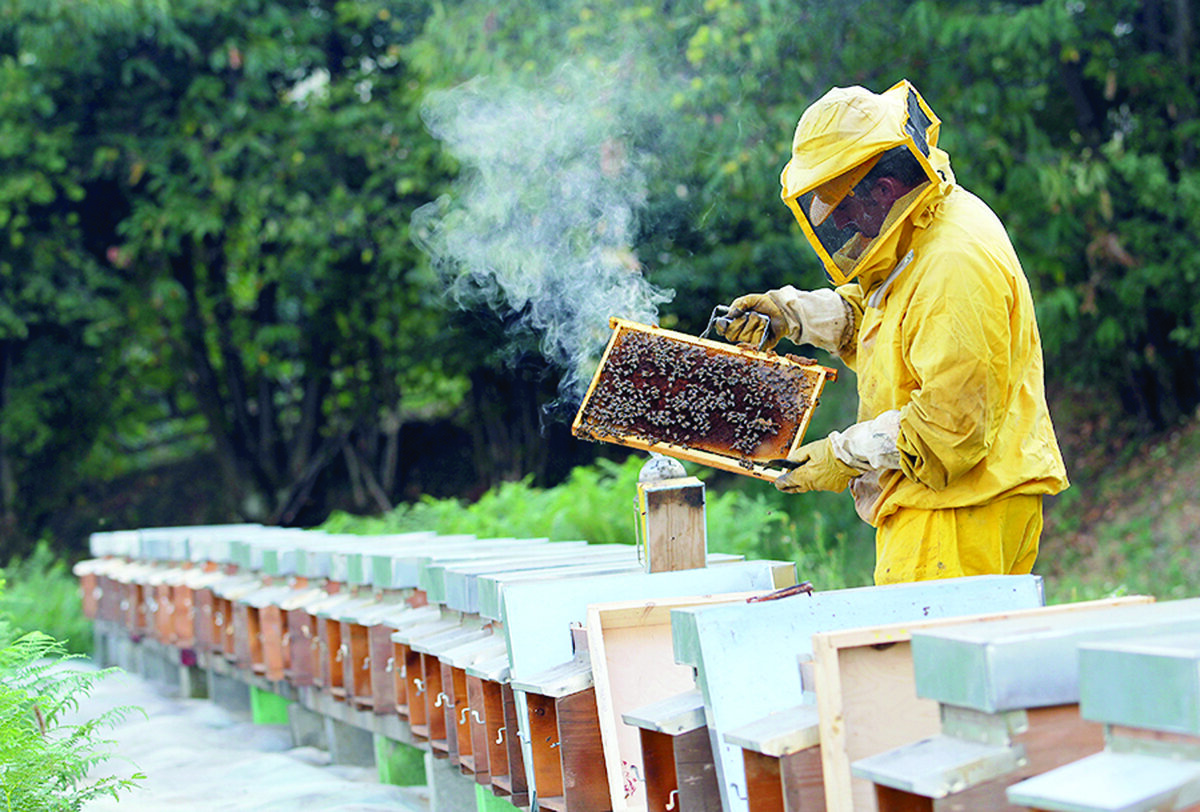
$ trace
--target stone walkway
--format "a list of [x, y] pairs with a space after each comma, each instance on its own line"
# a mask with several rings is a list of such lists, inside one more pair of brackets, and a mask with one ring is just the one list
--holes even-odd
[[[129, 775], [139, 770], [147, 776], [138, 789], [122, 794], [118, 802], [107, 796], [86, 806], [87, 812], [283, 812], [335, 810], [342, 812], [428, 812], [429, 797], [425, 787], [398, 787], [380, 784], [375, 767], [332, 765], [327, 752], [311, 747], [294, 747], [287, 726], [252, 724], [246, 716], [224, 710], [208, 700], [179, 698], [162, 686], [122, 671], [97, 682], [94, 692], [81, 703], [77, 718], [92, 718], [107, 709], [124, 705], [139, 706], [146, 714], [134, 713], [105, 736], [116, 741], [114, 750], [120, 756], [96, 768], [96, 775]], [[91, 668], [80, 660], [73, 667]]]

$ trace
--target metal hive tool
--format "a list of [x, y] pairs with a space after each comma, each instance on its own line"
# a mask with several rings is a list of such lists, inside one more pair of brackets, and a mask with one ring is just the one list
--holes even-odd
[[771, 481], [784, 471], [770, 465], [800, 445], [825, 383], [836, 379], [836, 371], [803, 359], [713, 341], [616, 318], [609, 321], [614, 331], [571, 429], [576, 437], [654, 451], [688, 461]]

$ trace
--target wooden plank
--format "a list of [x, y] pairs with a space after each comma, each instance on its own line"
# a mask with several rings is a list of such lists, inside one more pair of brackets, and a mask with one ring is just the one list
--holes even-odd
[[240, 667], [259, 673], [265, 673], [265, 665], [263, 659], [263, 646], [260, 611], [257, 607], [247, 606], [245, 613], [246, 637], [243, 663]]
[[561, 745], [559, 749], [563, 775], [562, 782], [567, 812], [606, 812], [612, 808], [607, 785], [603, 749], [600, 734], [594, 688], [556, 699], [556, 718]]
[[635, 793], [640, 793], [644, 799], [642, 808], [662, 810], [669, 804], [673, 793], [677, 795], [679, 788], [675, 764], [673, 736], [648, 729], [639, 729], [641, 759], [640, 782], [638, 773], [630, 773], [620, 793], [612, 795], [623, 799], [623, 807], [629, 807], [629, 802]]
[[446, 699], [440, 663], [437, 658], [425, 653], [418, 653], [421, 674], [425, 687], [423, 699], [427, 725], [426, 736], [436, 758], [448, 755], [446, 720], [441, 708]]
[[941, 731], [937, 703], [917, 697], [910, 642], [913, 632], [980, 622], [1042, 617], [1137, 605], [1150, 600], [1140, 595], [1124, 598], [952, 617], [934, 618], [816, 633], [812, 637], [816, 699], [819, 711], [822, 761], [826, 802], [830, 810], [872, 812], [876, 809], [873, 785], [866, 780], [851, 777], [852, 762], [931, 736]]
[[422, 668], [422, 658], [419, 652], [413, 651], [409, 645], [403, 645], [404, 668], [402, 672], [405, 676], [408, 718], [413, 738], [426, 741], [429, 737], [429, 716], [426, 698], [428, 687]]
[[348, 654], [343, 663], [344, 669], [343, 678], [348, 700], [358, 709], [363, 710], [373, 708], [373, 696], [371, 684], [371, 671], [370, 648], [367, 627], [357, 623], [348, 623], [343, 621], [341, 625], [343, 637], [348, 646]]
[[746, 797], [750, 809], [754, 812], [785, 812], [779, 759], [748, 750], [744, 750]]
[[[504, 731], [503, 742], [505, 746], [509, 771], [504, 782], [508, 794], [512, 803], [517, 807], [527, 806], [530, 798], [528, 775], [519, 733], [518, 709], [514, 693], [510, 684], [505, 683], [500, 687], [503, 707]], [[492, 786], [496, 786], [494, 775]]]
[[780, 758], [780, 770], [784, 796], [785, 808], [788, 812], [822, 812], [826, 809], [822, 777], [821, 756], [821, 748], [818, 746], [787, 754]]
[[490, 756], [487, 723], [487, 704], [482, 680], [478, 677], [467, 675], [464, 671], [464, 679], [468, 706], [466, 715], [467, 733], [471, 742], [473, 777], [477, 784], [485, 785], [489, 784]]
[[678, 795], [673, 807], [669, 798], [663, 809], [687, 810], [689, 812], [721, 812], [720, 796], [712, 748], [707, 727], [702, 727], [672, 737]]
[[304, 608], [296, 608], [287, 611], [287, 638], [286, 645], [288, 653], [287, 657], [289, 664], [287, 675], [288, 681], [297, 686], [305, 686], [313, 684], [316, 670], [313, 646], [313, 633], [312, 618]]
[[326, 616], [319, 615], [316, 619], [320, 654], [319, 658], [321, 686], [324, 690], [339, 699], [345, 699], [344, 674], [341, 664], [345, 656], [341, 631], [341, 624]]
[[[441, 674], [443, 693], [441, 700], [441, 712], [444, 720], [445, 734], [445, 748], [451, 764], [459, 767], [461, 763], [461, 752], [458, 740], [457, 709], [459, 703], [453, 676], [453, 670], [446, 662], [436, 661]], [[465, 704], [465, 695], [462, 702]], [[427, 654], [425, 656], [434, 657]]]
[[175, 607], [173, 614], [173, 636], [176, 644], [182, 648], [191, 648], [194, 643], [193, 633], [194, 629], [193, 616], [193, 589], [185, 582], [174, 590], [173, 598]]
[[934, 804], [932, 800], [921, 796], [888, 787], [875, 785], [875, 801], [880, 812], [934, 812]]
[[[98, 617], [101, 592], [99, 575], [93, 571], [79, 573], [80, 589], [84, 616], [90, 620], [94, 620]], [[76, 573], [80, 572], [77, 564]]]
[[469, 680], [478, 680], [482, 694], [482, 715], [484, 719], [483, 733], [487, 751], [487, 779], [484, 783], [491, 784], [493, 776], [507, 776], [509, 772], [508, 754], [504, 736], [506, 729], [501, 684], [477, 677], [469, 677]]
[[391, 628], [381, 624], [369, 626], [367, 631], [370, 666], [369, 676], [373, 712], [378, 715], [390, 714], [395, 712], [397, 701], [397, 688], [394, 676], [396, 671], [394, 645], [390, 638]]
[[693, 476], [650, 483], [639, 484], [639, 492], [643, 500], [646, 554], [649, 573], [700, 568], [705, 567], [707, 550], [705, 515], [705, 484]]
[[537, 694], [527, 692], [526, 699], [529, 716], [529, 736], [533, 782], [540, 800], [563, 796], [563, 775], [560, 753], [561, 745], [557, 723], [555, 699]]
[[264, 675], [268, 680], [276, 682], [284, 680], [286, 675], [284, 636], [285, 632], [285, 615], [278, 605], [268, 605], [260, 610], [261, 633], [263, 642], [262, 651]]

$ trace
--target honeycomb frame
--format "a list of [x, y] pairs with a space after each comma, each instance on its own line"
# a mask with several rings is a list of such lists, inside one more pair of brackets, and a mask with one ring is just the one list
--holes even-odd
[[622, 319], [610, 319], [613, 332], [572, 425], [572, 434], [580, 439], [614, 443], [765, 480], [774, 480], [785, 470], [768, 464], [784, 458], [800, 445], [826, 383], [836, 380], [836, 371], [806, 359], [714, 341]]

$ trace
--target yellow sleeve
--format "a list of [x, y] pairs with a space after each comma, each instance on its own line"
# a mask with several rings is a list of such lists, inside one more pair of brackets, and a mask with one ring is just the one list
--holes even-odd
[[1008, 284], [1009, 275], [983, 253], [949, 250], [928, 258], [921, 282], [905, 310], [901, 355], [915, 384], [910, 401], [901, 410], [900, 432], [897, 443], [904, 475], [935, 490], [944, 490], [985, 458], [1001, 427], [1015, 371], [1011, 369], [1013, 293]]

